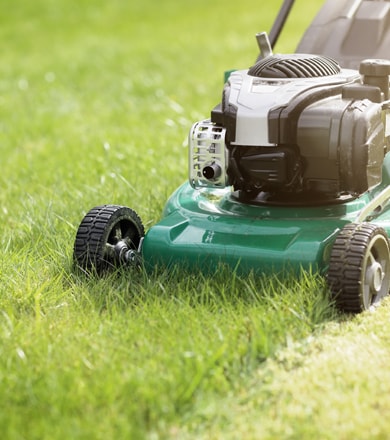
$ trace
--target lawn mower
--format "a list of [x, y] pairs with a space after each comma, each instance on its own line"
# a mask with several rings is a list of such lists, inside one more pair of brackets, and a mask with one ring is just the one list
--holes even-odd
[[101, 273], [112, 267], [142, 265], [146, 268], [179, 266], [212, 274], [222, 264], [242, 274], [250, 272], [273, 273], [316, 271], [325, 276], [336, 305], [344, 311], [355, 313], [375, 307], [388, 294], [390, 286], [390, 253], [389, 248], [390, 218], [390, 112], [389, 89], [390, 62], [388, 22], [390, 18], [390, 2], [370, 0], [330, 0], [325, 3], [293, 54], [274, 54], [273, 49], [293, 3], [284, 1], [269, 35], [263, 32], [256, 36], [259, 54], [250, 68], [230, 72], [223, 87], [221, 102], [211, 112], [210, 118], [195, 123], [188, 134], [189, 180], [175, 191], [166, 203], [161, 220], [146, 232], [136, 211], [126, 206], [104, 205], [91, 209], [82, 220], [77, 232], [74, 247], [74, 261], [82, 270]]

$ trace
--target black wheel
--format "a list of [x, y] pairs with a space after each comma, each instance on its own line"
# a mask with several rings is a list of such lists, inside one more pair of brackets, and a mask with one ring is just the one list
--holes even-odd
[[328, 276], [328, 282], [337, 306], [344, 311], [358, 313], [377, 305], [389, 293], [390, 279], [390, 256], [388, 236], [383, 228], [367, 223], [351, 224], [345, 226], [338, 235], [333, 246], [330, 258]]
[[89, 211], [82, 221], [77, 232], [74, 247], [74, 258], [75, 262], [80, 268], [89, 272], [94, 270], [99, 274], [110, 268], [128, 264], [129, 260], [136, 258], [137, 252], [141, 239], [144, 235], [144, 227], [137, 213], [128, 207], [113, 205], [104, 205], [93, 208]]

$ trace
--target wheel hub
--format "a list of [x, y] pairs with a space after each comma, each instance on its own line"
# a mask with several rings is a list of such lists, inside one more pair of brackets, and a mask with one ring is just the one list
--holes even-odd
[[126, 242], [127, 241], [121, 240], [117, 242], [114, 247], [116, 254], [117, 257], [119, 261], [126, 261], [126, 255], [129, 248]]
[[121, 240], [116, 243], [116, 244], [114, 248], [115, 250], [116, 256], [118, 259], [118, 261], [124, 264], [130, 264], [131, 266], [135, 266], [139, 264], [141, 260], [140, 253], [136, 250], [130, 248], [128, 242], [125, 240]]
[[374, 291], [376, 294], [380, 293], [382, 287], [382, 283], [384, 278], [384, 273], [381, 264], [377, 262], [375, 262], [368, 268], [367, 273], [367, 279], [370, 290]]

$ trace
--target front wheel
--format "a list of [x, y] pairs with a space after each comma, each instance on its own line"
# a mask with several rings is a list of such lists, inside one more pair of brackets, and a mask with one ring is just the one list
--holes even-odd
[[329, 265], [328, 282], [337, 307], [347, 312], [358, 313], [378, 305], [389, 292], [390, 280], [390, 256], [388, 236], [383, 228], [367, 223], [360, 224], [347, 224], [340, 232], [336, 239], [332, 249]]
[[138, 251], [141, 240], [145, 233], [143, 224], [136, 212], [127, 207], [115, 205], [104, 205], [93, 208], [89, 211], [83, 219], [78, 228], [74, 245], [74, 260], [78, 267], [88, 272], [95, 271], [99, 274], [110, 268], [117, 267], [131, 263], [136, 264], [138, 257]]

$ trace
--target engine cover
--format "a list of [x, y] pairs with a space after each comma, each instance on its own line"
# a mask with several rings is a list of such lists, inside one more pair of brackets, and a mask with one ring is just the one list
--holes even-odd
[[[249, 198], [255, 197], [261, 192], [267, 192], [275, 198], [318, 198], [333, 199], [346, 194], [355, 196], [380, 183], [382, 162], [387, 151], [389, 129], [385, 127], [389, 111], [383, 101], [388, 95], [388, 75], [390, 71], [385, 62], [366, 63], [370, 75], [363, 76], [355, 70], [343, 69], [333, 60], [322, 56], [293, 54], [289, 55], [271, 55], [261, 59], [249, 69], [236, 71], [231, 74], [223, 89], [222, 102], [211, 112], [211, 120], [202, 122], [203, 132], [213, 133], [207, 143], [200, 142], [190, 135], [190, 182], [195, 187], [212, 187], [231, 186]], [[223, 149], [221, 143], [221, 133], [223, 133]], [[213, 128], [206, 131], [207, 124]], [[197, 172], [191, 164], [196, 163]], [[201, 143], [203, 150], [198, 149]], [[217, 151], [219, 156], [212, 155]]]

